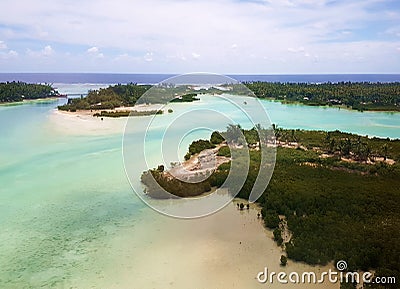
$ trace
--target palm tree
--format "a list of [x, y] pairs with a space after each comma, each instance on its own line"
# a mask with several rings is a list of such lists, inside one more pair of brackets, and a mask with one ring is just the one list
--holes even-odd
[[388, 148], [387, 144], [384, 144], [382, 147], [383, 154], [384, 160], [385, 161], [386, 161], [388, 152]]
[[343, 141], [343, 139], [341, 142], [339, 148], [342, 155], [347, 156], [350, 154], [351, 149], [351, 145], [352, 145], [350, 140], [349, 138], [345, 138], [347, 139]]
[[229, 124], [227, 128], [226, 137], [227, 142], [230, 143], [234, 143], [241, 144], [245, 143], [243, 140], [243, 136], [240, 125], [235, 125]]
[[293, 128], [291, 131], [291, 140], [295, 142], [297, 142], [298, 141], [295, 134], [295, 130]]

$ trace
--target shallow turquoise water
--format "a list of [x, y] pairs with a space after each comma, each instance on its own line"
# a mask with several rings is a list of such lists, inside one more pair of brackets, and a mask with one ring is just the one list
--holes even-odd
[[68, 278], [79, 272], [82, 267], [82, 259], [92, 250], [91, 243], [109, 234], [113, 227], [117, 227], [126, 221], [132, 225], [140, 217], [140, 213], [144, 206], [133, 194], [124, 174], [121, 150], [121, 136], [76, 136], [50, 135], [44, 128], [48, 115], [55, 104], [32, 104], [9, 107], [0, 107], [0, 217], [1, 221], [0, 240], [0, 288], [36, 288], [40, 286], [52, 286], [59, 287], [64, 278]]
[[[0, 288], [13, 288], [62, 287], [65, 281], [89, 269], [96, 261], [88, 259], [88, 255], [96, 249], [108, 235], [116, 233], [119, 226], [132, 226], [133, 231], [136, 222], [140, 221], [149, 211], [132, 191], [125, 176], [122, 158], [122, 136], [118, 134], [104, 136], [78, 136], [58, 134], [46, 129], [49, 121], [48, 117], [58, 102], [48, 102], [9, 106], [0, 106], [0, 217], [1, 221], [0, 244]], [[263, 105], [267, 108], [272, 121], [282, 127], [331, 130], [337, 129], [372, 136], [400, 138], [400, 113], [357, 112], [348, 110], [294, 105], [283, 105], [277, 102], [262, 101]], [[217, 107], [233, 116], [238, 112], [222, 105], [220, 100], [206, 96], [195, 106], [211, 109]], [[175, 104], [178, 113], [180, 106], [186, 106], [191, 104]], [[192, 137], [195, 138], [208, 133], [204, 131]], [[184, 140], [186, 144], [192, 141], [190, 137]]]
[[352, 110], [326, 107], [319, 107], [299, 105], [294, 104], [284, 105], [278, 102], [263, 101], [264, 105], [268, 112], [272, 121], [280, 126], [287, 128], [295, 128], [317, 130], [339, 130], [364, 135], [395, 138], [400, 138], [400, 113], [396, 112], [360, 112]]

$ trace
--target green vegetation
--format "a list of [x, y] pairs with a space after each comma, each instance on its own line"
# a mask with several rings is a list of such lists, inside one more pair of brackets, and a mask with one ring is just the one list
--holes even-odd
[[[312, 264], [325, 264], [331, 261], [346, 260], [350, 270], [375, 270], [377, 276], [394, 276], [400, 281], [400, 232], [399, 228], [400, 216], [400, 140], [369, 138], [337, 131], [332, 132], [293, 130], [283, 130], [274, 125], [278, 144], [275, 169], [269, 185], [258, 201], [262, 207], [262, 215], [266, 226], [272, 229], [275, 241], [286, 250], [288, 258]], [[245, 184], [237, 195], [247, 200], [259, 171], [261, 152], [250, 147], [250, 167]], [[208, 186], [218, 187], [223, 184], [230, 170], [230, 163], [224, 163], [207, 180], [201, 183], [198, 193]], [[230, 130], [241, 130], [246, 139], [251, 139], [254, 130], [244, 130], [237, 126], [229, 126]], [[291, 234], [291, 239], [286, 242], [282, 237], [282, 231], [286, 225]], [[220, 148], [220, 154], [224, 156], [227, 152], [227, 146]], [[285, 220], [280, 220], [279, 215], [285, 215]], [[389, 158], [396, 162], [389, 165]], [[170, 181], [172, 187], [178, 186]], [[194, 188], [184, 188], [193, 191]]]
[[152, 110], [150, 111], [101, 111], [100, 113], [96, 113], [92, 115], [95, 117], [107, 117], [116, 118], [120, 117], [137, 116], [147, 116], [163, 114], [163, 110]]
[[[175, 197], [194, 197], [211, 191], [212, 187], [218, 188], [225, 182], [230, 168], [230, 164], [225, 163], [220, 165], [214, 173], [208, 178], [206, 180], [195, 183], [184, 182], [172, 176], [165, 170], [163, 165], [159, 165], [157, 169], [152, 169], [145, 172], [141, 175], [141, 182], [146, 185], [146, 193], [150, 196], [157, 199], [169, 199]], [[203, 178], [203, 176], [195, 174], [199, 177]]]
[[125, 84], [124, 85], [120, 84], [97, 90], [89, 91], [88, 96], [75, 99], [69, 99], [67, 104], [58, 107], [59, 110], [71, 111], [82, 110], [98, 110], [113, 109], [119, 107], [126, 107], [133, 106], [136, 104], [161, 103], [166, 103], [167, 100], [174, 99], [170, 102], [192, 102], [198, 100], [196, 93], [186, 93], [191, 90], [186, 86], [176, 86], [163, 84], [159, 86], [139, 85], [133, 83]]
[[[275, 127], [278, 142], [282, 145], [297, 142], [292, 148], [278, 147], [276, 166], [270, 184], [259, 200], [262, 210], [265, 225], [273, 230], [274, 238], [278, 245], [283, 245], [287, 252], [289, 258], [311, 264], [325, 264], [330, 261], [347, 260], [350, 270], [376, 270], [378, 276], [399, 276], [400, 245], [397, 241], [400, 236], [399, 224], [400, 220], [400, 193], [398, 189], [400, 185], [400, 140], [369, 138], [337, 131], [332, 132], [293, 130], [285, 130]], [[250, 168], [245, 185], [238, 196], [247, 200], [258, 171], [259, 161], [260, 155], [258, 151], [250, 151]], [[286, 215], [287, 224], [293, 235], [289, 243], [284, 243], [281, 235], [284, 222], [279, 219], [279, 215]], [[389, 157], [397, 162], [391, 166], [387, 162]], [[251, 130], [244, 132], [246, 139]], [[343, 161], [342, 157], [352, 161]]]
[[388, 83], [350, 82], [328, 83], [317, 84], [303, 83], [280, 83], [258, 82], [250, 82], [244, 84], [259, 98], [266, 98], [292, 102], [299, 102], [308, 105], [343, 105], [353, 109], [362, 111], [366, 110], [387, 111], [400, 111], [400, 82]]
[[[394, 229], [394, 220], [399, 218], [399, 193], [397, 188], [400, 183], [400, 173], [398, 165], [393, 165], [389, 173], [385, 171], [381, 174], [364, 174], [342, 170], [337, 170], [332, 167], [326, 167], [305, 165], [305, 162], [312, 163], [318, 163], [319, 155], [313, 155], [301, 150], [278, 148], [276, 169], [264, 196], [260, 201], [264, 206], [263, 215], [268, 222], [267, 216], [275, 216], [277, 221], [278, 214], [286, 215], [289, 229], [294, 232], [294, 236], [287, 246], [288, 257], [310, 263], [325, 263], [336, 258], [341, 258], [353, 265], [363, 265], [356, 262], [357, 258], [364, 259], [359, 254], [364, 252], [368, 245], [364, 234], [368, 233], [375, 238], [376, 234], [388, 233]], [[363, 252], [350, 251], [349, 247], [364, 247]], [[269, 220], [269, 227], [278, 227], [279, 223], [272, 224]], [[377, 239], [371, 238], [372, 242], [376, 243], [373, 247], [378, 245]], [[376, 227], [382, 220], [386, 225]], [[377, 247], [387, 247], [382, 243]], [[340, 257], [339, 252], [346, 255]]]
[[197, 140], [199, 141], [195, 141], [190, 144], [188, 152], [185, 156], [185, 160], [189, 160], [192, 155], [197, 154], [206, 149], [210, 149], [215, 148], [215, 145], [210, 142], [211, 141], [205, 140]]
[[231, 157], [231, 155], [230, 148], [227, 146], [222, 146], [218, 151], [217, 155], [220, 156]]
[[286, 266], [287, 264], [287, 257], [285, 255], [281, 255], [280, 262], [281, 262], [281, 266]]
[[131, 83], [124, 85], [120, 84], [97, 90], [89, 91], [88, 96], [74, 99], [69, 99], [67, 104], [58, 107], [59, 110], [71, 111], [82, 110], [97, 110], [112, 109], [123, 106], [133, 106], [136, 102], [151, 86], [147, 85], [139, 85]]
[[[389, 270], [399, 278], [400, 236], [399, 224], [400, 220], [400, 194], [398, 189], [400, 185], [400, 168], [398, 164], [391, 166], [380, 164], [369, 165], [376, 173], [364, 173], [356, 169], [352, 171], [337, 169], [334, 165], [320, 166], [305, 165], [305, 163], [317, 164], [321, 161], [318, 155], [308, 151], [284, 148], [279, 148], [275, 170], [269, 186], [264, 194], [260, 199], [264, 216], [271, 216], [281, 214], [286, 216], [289, 229], [293, 232], [293, 236], [289, 242], [285, 244], [288, 257], [297, 261], [302, 261], [312, 264], [325, 264], [330, 261], [344, 260], [348, 262], [350, 270], [357, 269], [365, 270], [374, 269], [379, 271]], [[265, 222], [271, 227], [279, 225], [273, 224], [266, 217]], [[243, 192], [242, 197], [246, 197], [250, 192]]]
[[197, 94], [195, 93], [189, 93], [191, 94], [186, 94], [181, 96], [181, 97], [174, 98], [171, 102], [191, 102], [196, 101], [201, 99], [197, 98]]
[[[365, 82], [357, 83], [348, 82], [316, 84], [302, 83], [280, 83], [258, 82], [244, 83], [259, 98], [274, 99], [287, 102], [298, 102], [307, 105], [316, 105], [343, 106], [362, 111], [367, 110], [400, 111], [400, 83], [369, 83]], [[199, 100], [198, 95], [206, 93], [211, 94], [220, 94], [225, 93], [245, 95], [249, 95], [249, 91], [246, 91], [246, 87], [241, 84], [231, 84], [221, 85], [229, 90], [226, 91], [220, 90], [213, 87], [196, 91], [190, 85], [177, 85], [164, 83], [157, 86], [153, 86], [151, 90], [149, 85], [139, 85], [131, 83], [124, 85], [120, 84], [89, 92], [87, 96], [79, 99], [70, 99], [67, 104], [59, 107], [60, 110], [67, 110], [72, 111], [93, 109], [98, 110], [111, 109], [123, 106], [134, 106], [139, 100], [140, 104], [149, 103], [166, 103], [172, 99], [172, 102], [191, 102]], [[10, 97], [13, 93], [5, 92], [6, 99]], [[22, 94], [18, 94], [20, 98]]]
[[269, 211], [265, 211], [263, 217], [264, 215], [264, 223], [267, 228], [274, 229], [278, 229], [280, 234], [279, 226], [280, 222], [280, 219], [276, 213], [276, 212]]
[[249, 130], [242, 129], [240, 125], [235, 125], [229, 124], [226, 131], [220, 134], [226, 139], [227, 143], [231, 144], [242, 145], [248, 144], [250, 148], [254, 148], [258, 146], [260, 139], [259, 132], [263, 135], [266, 130], [262, 129], [260, 125], [258, 125]]
[[[267, 189], [259, 200], [262, 207], [265, 225], [274, 230], [274, 237], [278, 245], [284, 245], [289, 258], [311, 264], [325, 264], [330, 261], [347, 260], [350, 270], [376, 270], [376, 276], [395, 276], [399, 281], [400, 273], [400, 244], [398, 240], [400, 236], [399, 224], [400, 220], [400, 193], [398, 189], [400, 185], [400, 140], [392, 140], [363, 137], [337, 131], [331, 132], [276, 129], [278, 141], [298, 141], [298, 149], [278, 147], [276, 164], [273, 176]], [[283, 243], [281, 232], [283, 224], [277, 215], [286, 215], [287, 224], [293, 235], [288, 243]], [[390, 157], [396, 161], [392, 166], [382, 161], [370, 161], [379, 156], [383, 160]], [[243, 198], [248, 198], [251, 190], [250, 186], [238, 194]], [[257, 153], [250, 153], [251, 163], [257, 164]], [[341, 157], [351, 158], [353, 162], [342, 161]], [[251, 169], [247, 179], [255, 178]], [[324, 153], [330, 156], [325, 158], [320, 157]], [[370, 152], [367, 156], [364, 151]]]
[[[320, 162], [335, 162], [340, 161], [340, 157], [345, 157], [359, 162], [357, 165], [359, 169], [364, 168], [365, 170], [365, 162], [368, 160], [373, 161], [377, 158], [381, 157], [385, 160], [389, 158], [395, 160], [396, 162], [400, 162], [400, 141], [373, 137], [364, 136], [336, 131], [327, 132], [323, 131], [308, 131], [296, 129], [297, 130], [292, 129], [286, 130], [275, 126], [275, 134], [278, 141], [290, 143], [296, 142], [304, 148], [310, 150], [315, 150], [329, 154], [330, 158], [326, 160], [321, 159]], [[348, 163], [344, 165], [350, 166], [354, 165], [354, 163]]]
[[52, 88], [51, 85], [45, 84], [30, 84], [22, 82], [7, 82], [5, 83], [0, 83], [0, 103], [11, 102], [16, 102], [25, 100], [29, 100], [43, 98], [56, 97], [60, 94]]
[[202, 182], [196, 183], [190, 183], [181, 181], [175, 178], [172, 178], [168, 175], [164, 173], [164, 170], [161, 170], [159, 165], [159, 168], [147, 171], [142, 174], [141, 179], [142, 183], [146, 184], [147, 188], [148, 195], [154, 198], [162, 199], [166, 199], [170, 198], [174, 196], [181, 197], [190, 197], [197, 196], [210, 191], [212, 186], [208, 180]]
[[283, 242], [283, 239], [281, 235], [282, 234], [280, 229], [279, 228], [275, 228], [273, 232], [275, 242], [276, 241], [279, 247], [280, 246], [281, 246]]
[[217, 131], [215, 131], [211, 134], [210, 141], [211, 143], [216, 145], [220, 144], [224, 141], [224, 137]]

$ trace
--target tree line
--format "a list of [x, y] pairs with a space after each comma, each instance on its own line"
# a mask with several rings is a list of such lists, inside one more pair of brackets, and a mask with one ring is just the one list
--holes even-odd
[[23, 82], [17, 82], [13, 81], [15, 82], [10, 82], [0, 83], [0, 103], [11, 102], [16, 102], [25, 100], [34, 99], [53, 97], [60, 95], [51, 85], [47, 84], [30, 84]]
[[[398, 189], [400, 185], [400, 168], [398, 164], [393, 165], [390, 170], [380, 174], [379, 164], [369, 165], [370, 169], [374, 168], [378, 173], [366, 173], [355, 170], [340, 169], [333, 164], [312, 166], [303, 164], [308, 163], [319, 164], [320, 157], [312, 152], [296, 149], [278, 148], [277, 159], [274, 173], [267, 189], [259, 200], [262, 206], [265, 225], [274, 230], [274, 240], [285, 249], [289, 258], [297, 261], [301, 261], [311, 264], [325, 264], [331, 261], [345, 260], [349, 266], [349, 270], [375, 270], [377, 276], [396, 276], [398, 281], [400, 277], [400, 245], [398, 241], [400, 237], [399, 225], [400, 221], [400, 195]], [[287, 225], [292, 234], [291, 238], [286, 244], [282, 238], [282, 221], [280, 215], [286, 216]], [[247, 197], [250, 191], [246, 189], [241, 196]]]
[[114, 109], [118, 107], [130, 107], [136, 104], [162, 103], [173, 102], [191, 102], [199, 100], [197, 97], [197, 93], [187, 93], [188, 87], [186, 86], [176, 86], [167, 87], [164, 85], [155, 86], [147, 85], [139, 85], [135, 83], [130, 83], [124, 84], [111, 85], [106, 88], [101, 88], [97, 90], [92, 90], [88, 92], [87, 96], [73, 99], [69, 99], [67, 104], [58, 107], [59, 110], [71, 111], [73, 112], [77, 110], [97, 110]]
[[131, 83], [123, 85], [122, 84], [112, 85], [106, 88], [101, 88], [98, 90], [93, 90], [89, 91], [87, 96], [79, 98], [69, 99], [67, 104], [58, 107], [59, 110], [71, 111], [73, 112], [77, 110], [96, 110], [113, 109], [117, 107], [126, 106], [133, 106], [137, 101], [151, 86], [147, 85], [138, 85], [134, 83]]
[[[258, 98], [273, 99], [290, 102], [298, 102], [308, 105], [317, 105], [344, 106], [361, 111], [368, 110], [400, 111], [400, 82], [385, 83], [355, 82], [323, 83], [319, 84], [309, 83], [296, 83], [246, 82], [245, 84]], [[62, 110], [93, 109], [110, 109], [122, 106], [132, 106], [150, 89], [151, 85], [138, 85], [134, 83], [112, 85], [98, 90], [89, 91], [86, 97], [75, 99], [70, 99], [66, 105], [58, 107]], [[31, 99], [44, 98], [59, 95], [49, 84], [30, 84], [21, 82], [0, 83], [0, 102], [9, 102], [20, 101], [24, 99]], [[143, 102], [160, 103], [181, 94], [173, 101], [180, 102], [190, 102], [198, 99], [196, 94], [209, 93], [222, 93], [202, 90], [196, 93], [188, 93], [190, 86], [176, 86], [170, 87], [154, 86], [151, 93], [143, 98]]]
[[309, 83], [251, 82], [246, 82], [245, 84], [258, 98], [273, 99], [291, 102], [299, 102], [308, 105], [343, 105], [353, 109], [362, 111], [369, 110], [400, 111], [400, 82], [386, 83], [356, 82], [320, 83], [322, 84]]

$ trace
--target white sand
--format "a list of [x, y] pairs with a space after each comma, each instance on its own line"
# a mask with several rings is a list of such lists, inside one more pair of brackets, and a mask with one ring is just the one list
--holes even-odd
[[313, 288], [338, 289], [340, 284], [280, 284], [275, 280], [274, 284], [256, 282], [256, 274], [267, 266], [270, 271], [298, 272], [311, 271], [319, 273], [333, 267], [315, 267], [289, 261], [287, 267], [280, 267], [281, 250], [272, 239], [272, 231], [264, 229], [261, 219], [257, 219], [258, 208], [253, 204], [249, 210], [239, 211], [234, 203], [215, 214], [204, 218], [192, 220], [183, 220], [166, 217], [153, 212], [146, 212], [147, 219], [139, 222], [133, 227], [124, 228], [113, 237], [105, 248], [99, 248], [92, 258], [103, 264], [102, 272], [93, 272], [92, 278], [85, 274], [85, 280], [77, 280], [71, 285], [80, 288], [171, 288], [177, 289], [200, 288]]
[[162, 104], [141, 104], [131, 107], [121, 107], [114, 109], [117, 111], [152, 111], [161, 109], [166, 105]]
[[[93, 114], [97, 111], [83, 110], [75, 112], [60, 111], [56, 109], [49, 115], [49, 128], [61, 134], [76, 135], [96, 135], [119, 134], [123, 133], [127, 121], [127, 117], [113, 118], [103, 117], [103, 121], [100, 117], [93, 117]], [[152, 111], [161, 109], [163, 105], [157, 104], [148, 105], [144, 104], [142, 105], [137, 105], [133, 107], [122, 107], [115, 109], [118, 111], [137, 110], [135, 111]]]
[[[59, 133], [73, 135], [101, 135], [123, 133], [128, 117], [123, 117], [117, 118], [103, 117], [102, 121], [100, 117], [92, 117], [98, 111], [80, 110], [75, 112], [60, 111], [56, 109], [49, 115], [49, 128]], [[160, 104], [149, 104], [151, 105], [142, 104], [131, 107], [120, 107], [113, 111], [126, 111], [130, 110], [141, 111], [153, 111], [161, 109], [164, 106]], [[111, 109], [106, 111], [112, 111]]]
[[74, 135], [93, 135], [122, 134], [124, 130], [127, 118], [103, 118], [103, 120], [100, 118], [91, 116], [94, 113], [80, 113], [73, 113], [54, 110], [54, 112], [49, 115], [49, 123], [48, 121], [49, 128], [61, 134]]

